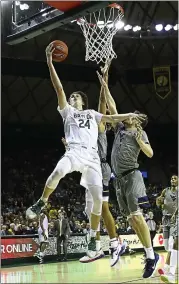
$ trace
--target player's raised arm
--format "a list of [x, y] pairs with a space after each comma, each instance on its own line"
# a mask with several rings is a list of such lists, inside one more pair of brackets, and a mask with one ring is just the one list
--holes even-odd
[[101, 119], [102, 122], [116, 123], [121, 122], [127, 119], [131, 119], [135, 118], [139, 123], [145, 120], [146, 116], [147, 115], [132, 113], [127, 113], [125, 114], [108, 115], [103, 115]]
[[144, 131], [143, 130], [140, 123], [136, 123], [136, 125], [137, 131], [135, 137], [136, 135], [136, 140], [139, 146], [142, 151], [147, 157], [152, 158], [153, 156], [153, 150], [149, 142], [146, 132]]
[[105, 67], [107, 68], [105, 72], [104, 70], [104, 79], [99, 73], [98, 71], [97, 73], [98, 77], [101, 84], [102, 87], [103, 85], [105, 96], [106, 102], [108, 107], [111, 114], [118, 114], [116, 107], [116, 104], [109, 90], [108, 85], [108, 71], [109, 67]]
[[66, 96], [62, 85], [60, 80], [57, 74], [52, 62], [52, 54], [54, 50], [53, 45], [54, 44], [49, 44], [46, 49], [46, 53], [47, 63], [49, 68], [51, 80], [54, 88], [57, 94], [58, 102], [58, 104], [60, 108], [61, 109], [65, 108], [65, 107], [67, 104]]
[[[105, 91], [104, 87], [101, 85], [100, 95], [99, 99], [98, 112], [103, 114], [106, 115], [106, 104]], [[98, 126], [98, 129], [100, 133], [104, 133], [105, 129], [105, 124], [106, 124], [105, 122], [101, 122]]]

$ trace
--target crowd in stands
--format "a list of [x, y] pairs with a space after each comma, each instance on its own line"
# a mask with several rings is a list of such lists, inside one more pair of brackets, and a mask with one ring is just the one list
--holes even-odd
[[[26, 220], [25, 215], [26, 209], [36, 201], [40, 196], [47, 178], [53, 169], [60, 157], [61, 153], [55, 149], [47, 151], [43, 149], [39, 150], [31, 149], [31, 151], [27, 150], [9, 152], [8, 154], [2, 157], [2, 188], [1, 225], [1, 235], [20, 235], [33, 234], [37, 233], [38, 227], [38, 220]], [[69, 218], [71, 232], [80, 234], [85, 233], [89, 230], [89, 221], [85, 212], [85, 189], [79, 185], [80, 178], [80, 174], [76, 173], [65, 176], [59, 184], [56, 190], [51, 196], [49, 200], [48, 207], [49, 231], [53, 235], [54, 222], [57, 218], [58, 210], [64, 210], [66, 218]], [[127, 221], [120, 213], [115, 196], [115, 192], [111, 183], [110, 209], [114, 217], [116, 225], [116, 230], [118, 234], [134, 233]], [[156, 207], [155, 201], [156, 197], [162, 190], [162, 186], [149, 185], [147, 188], [147, 192], [150, 199], [151, 206], [150, 210], [152, 210], [154, 214], [154, 218], [159, 227], [161, 222], [161, 210]], [[101, 222], [101, 232], [105, 233], [106, 229], [102, 219]], [[146, 219], [148, 212], [144, 212]]]

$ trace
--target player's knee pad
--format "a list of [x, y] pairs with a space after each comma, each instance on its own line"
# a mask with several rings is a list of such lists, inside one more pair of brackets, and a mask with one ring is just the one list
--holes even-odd
[[92, 210], [93, 206], [93, 201], [86, 201], [86, 204], [85, 211], [87, 215], [89, 220], [90, 220]]
[[101, 215], [102, 207], [102, 188], [100, 188], [97, 186], [90, 186], [89, 189], [91, 194], [93, 198], [93, 204], [92, 213], [95, 215]]
[[164, 239], [164, 247], [166, 251], [169, 251], [169, 239]]

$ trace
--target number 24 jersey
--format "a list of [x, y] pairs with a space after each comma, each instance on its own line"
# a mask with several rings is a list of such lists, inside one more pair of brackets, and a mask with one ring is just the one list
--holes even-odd
[[83, 146], [84, 146], [90, 149], [94, 148], [97, 150], [98, 129], [98, 125], [101, 121], [101, 119], [103, 115], [93, 110], [78, 110], [68, 104], [62, 109], [60, 109], [60, 107], [57, 108], [63, 119], [65, 136], [68, 145], [73, 144], [77, 144]]

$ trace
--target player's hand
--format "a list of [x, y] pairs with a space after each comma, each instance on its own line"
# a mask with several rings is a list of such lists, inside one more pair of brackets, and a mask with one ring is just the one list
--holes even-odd
[[48, 65], [50, 63], [52, 63], [52, 53], [53, 53], [55, 49], [52, 43], [51, 43], [47, 46], [46, 51], [46, 56]]
[[107, 61], [104, 66], [103, 68], [101, 65], [100, 70], [101, 68], [101, 72], [103, 76], [104, 77], [108, 75], [108, 73], [112, 60], [108, 59], [110, 60], [107, 60]]
[[129, 113], [129, 117], [127, 117], [131, 120], [131, 124], [135, 119], [135, 125], [139, 125], [140, 124], [145, 120], [147, 116], [143, 114]]
[[101, 85], [102, 86], [105, 88], [107, 88], [108, 87], [103, 77], [102, 78], [102, 74], [101, 76], [98, 71], [96, 72]]
[[157, 205], [160, 206], [164, 204], [164, 198], [162, 197], [158, 197], [156, 200]]
[[68, 235], [66, 235], [67, 240], [68, 239]]
[[67, 143], [65, 138], [63, 136], [61, 140], [65, 147], [67, 147], [68, 144]]

